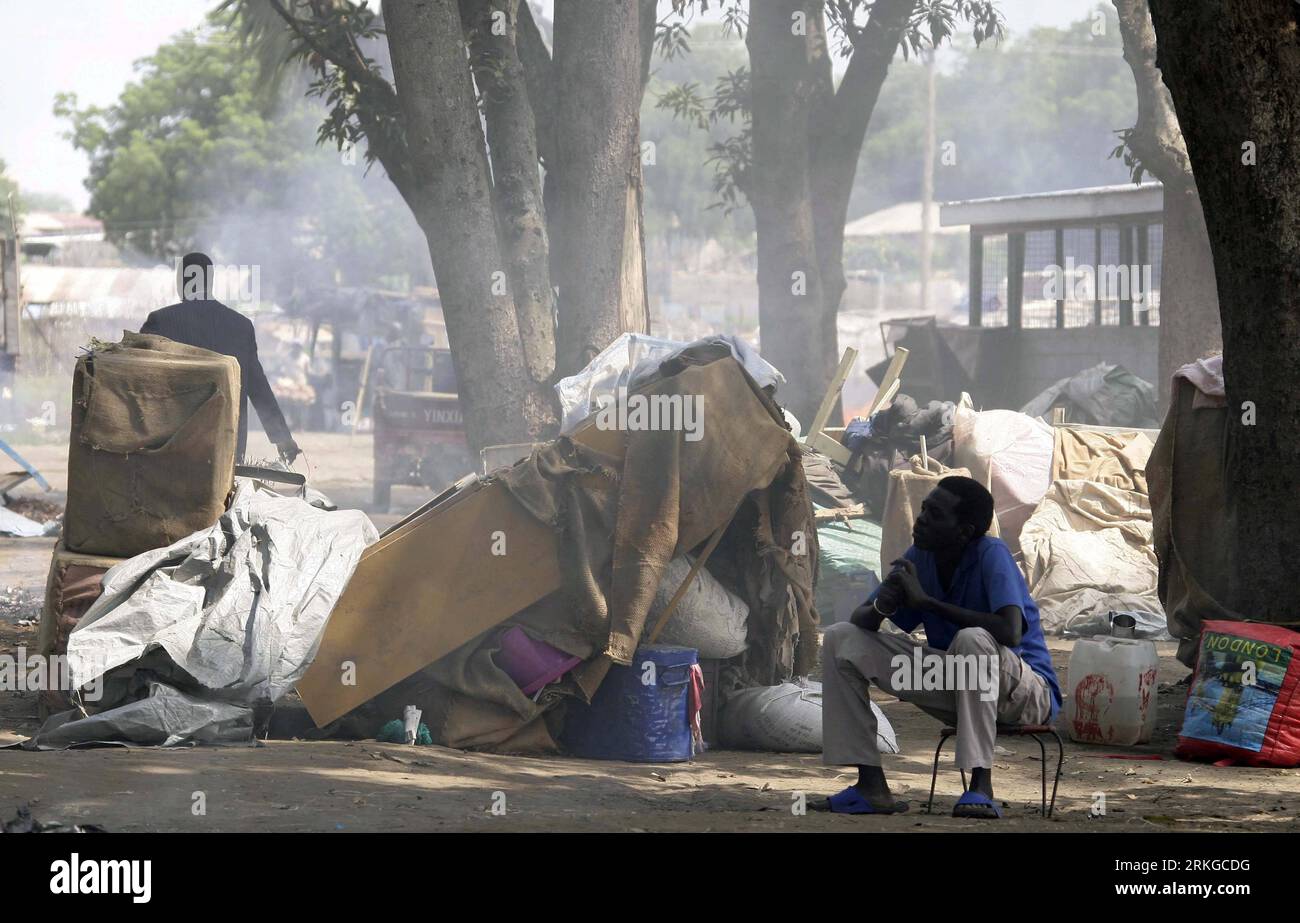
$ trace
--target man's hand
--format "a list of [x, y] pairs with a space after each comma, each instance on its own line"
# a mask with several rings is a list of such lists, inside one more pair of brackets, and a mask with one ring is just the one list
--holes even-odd
[[890, 613], [895, 611], [907, 601], [902, 588], [898, 581], [891, 576], [882, 585], [876, 599], [879, 609], [885, 613]]
[[875, 611], [871, 602], [865, 602], [854, 610], [849, 619], [850, 623], [861, 629], [870, 631], [878, 629], [879, 614]]
[[903, 594], [901, 588], [894, 582], [888, 581], [881, 586], [874, 602], [865, 602], [851, 613], [850, 622], [861, 629], [873, 631], [877, 630], [883, 618], [897, 610], [903, 602]]
[[891, 562], [895, 569], [888, 578], [888, 582], [896, 586], [903, 595], [904, 604], [910, 608], [920, 609], [925, 608], [929, 601], [928, 596], [921, 585], [915, 564], [909, 560], [901, 558]]
[[277, 444], [277, 448], [280, 456], [286, 465], [291, 465], [302, 452], [294, 440], [290, 439], [286, 442]]

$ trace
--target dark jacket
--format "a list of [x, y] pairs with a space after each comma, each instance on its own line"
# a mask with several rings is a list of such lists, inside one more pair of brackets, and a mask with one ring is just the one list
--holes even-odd
[[246, 317], [215, 300], [195, 300], [174, 304], [152, 312], [142, 327], [140, 333], [161, 335], [178, 342], [234, 357], [239, 362], [241, 389], [237, 457], [244, 457], [247, 440], [248, 402], [250, 398], [271, 441], [278, 446], [291, 441], [291, 434], [259, 360], [253, 323]]

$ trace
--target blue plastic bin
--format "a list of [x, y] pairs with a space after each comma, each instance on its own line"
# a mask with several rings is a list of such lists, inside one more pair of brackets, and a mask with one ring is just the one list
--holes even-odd
[[643, 645], [636, 650], [632, 666], [613, 665], [588, 706], [573, 701], [568, 707], [562, 741], [568, 753], [585, 758], [637, 762], [673, 762], [689, 760], [693, 754], [688, 714], [691, 667], [699, 661], [696, 649], [666, 645]]

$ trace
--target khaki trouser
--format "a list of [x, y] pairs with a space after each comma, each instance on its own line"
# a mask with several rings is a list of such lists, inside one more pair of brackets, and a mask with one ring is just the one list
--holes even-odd
[[[985, 629], [968, 628], [958, 631], [946, 652], [918, 644], [908, 636], [864, 630], [846, 622], [829, 626], [823, 636], [823, 762], [832, 765], [881, 765], [877, 742], [877, 724], [869, 703], [868, 689], [870, 682], [900, 699], [911, 703], [957, 729], [956, 764], [960, 769], [992, 768], [997, 724], [1041, 724], [1050, 717], [1052, 702], [1049, 684], [1010, 649], [1001, 647]], [[934, 682], [917, 682], [917, 652], [923, 666], [940, 663], [946, 670], [941, 688], [917, 688]], [[941, 674], [934, 669], [931, 679]]]

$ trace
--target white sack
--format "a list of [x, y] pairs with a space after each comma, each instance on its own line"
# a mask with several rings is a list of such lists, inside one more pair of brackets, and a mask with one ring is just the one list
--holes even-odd
[[969, 468], [972, 478], [988, 486], [992, 494], [1001, 537], [1014, 554], [1020, 547], [1020, 531], [1050, 486], [1054, 440], [1052, 428], [1039, 420], [1011, 410], [993, 410], [980, 412], [958, 405], [953, 428], [953, 466]]
[[[720, 740], [723, 748], [780, 752], [822, 752], [822, 687], [820, 682], [807, 680], [800, 684], [791, 682], [777, 686], [748, 688], [731, 693], [723, 704], [718, 719]], [[877, 722], [877, 744], [881, 753], [899, 753], [896, 736], [891, 724], [875, 703], [871, 701], [870, 705]]]
[[[746, 649], [748, 606], [744, 601], [730, 592], [702, 567], [682, 597], [658, 638], [658, 643], [694, 648], [702, 659], [726, 659], [742, 653]], [[685, 555], [669, 561], [649, 611], [646, 626], [654, 626], [672, 598], [689, 573], [694, 559]]]

